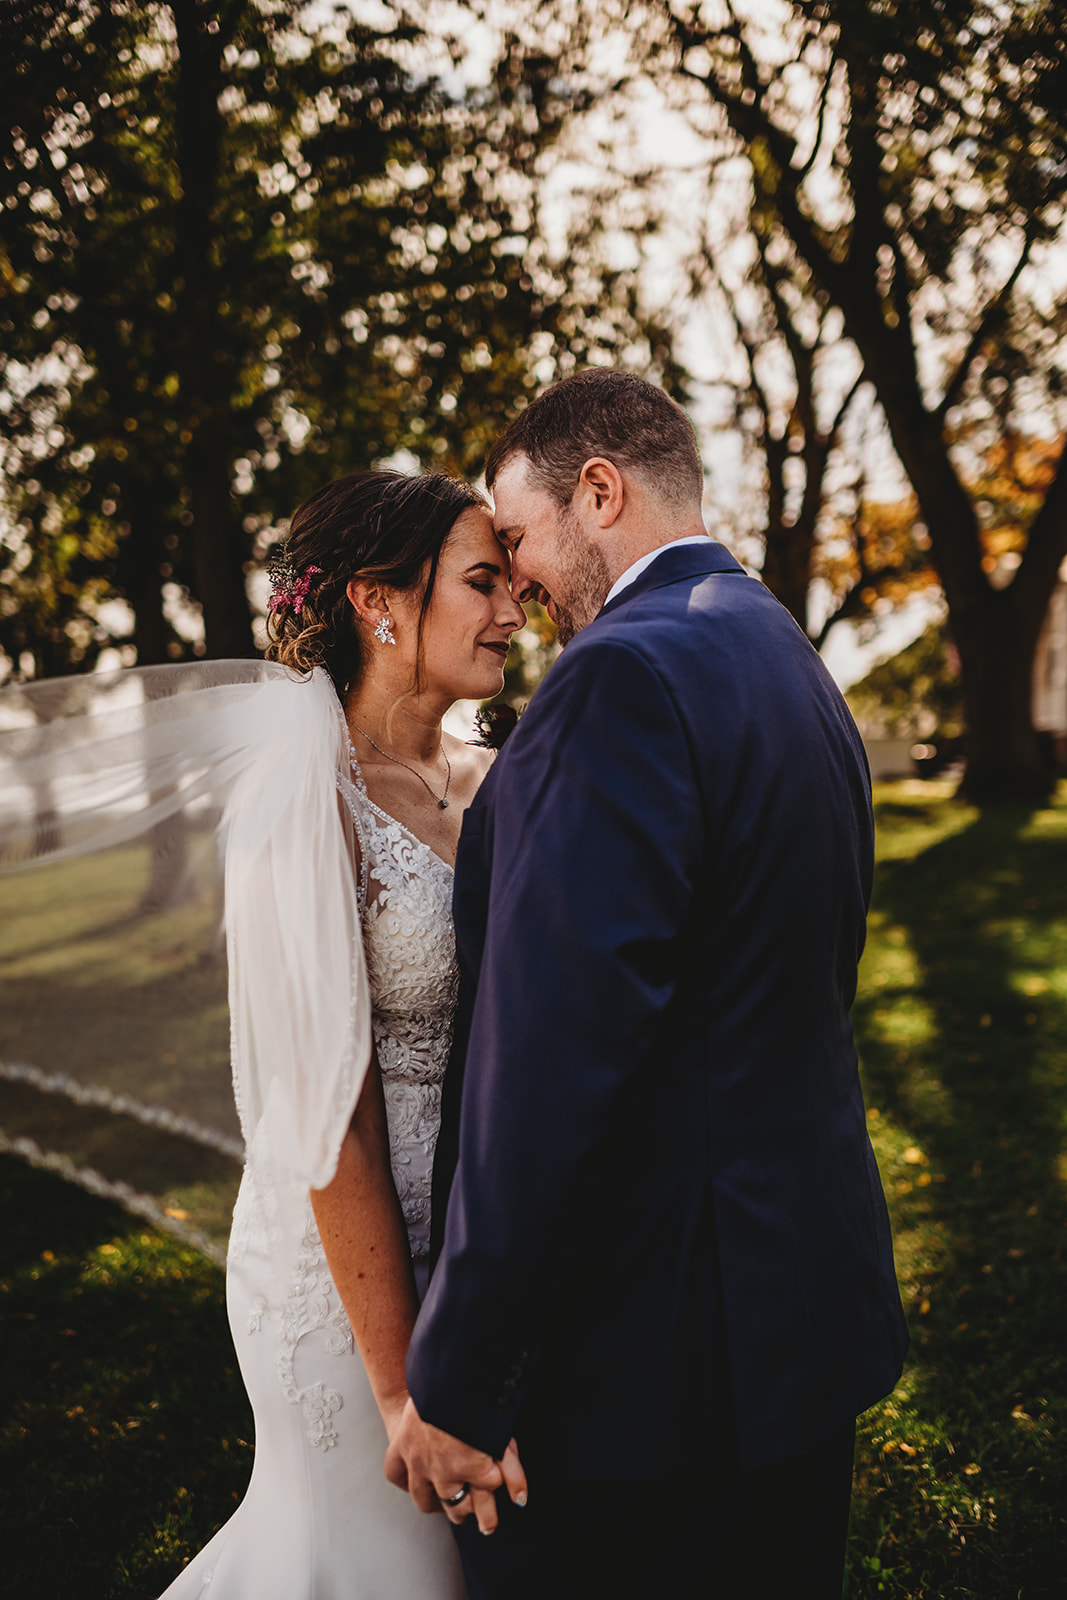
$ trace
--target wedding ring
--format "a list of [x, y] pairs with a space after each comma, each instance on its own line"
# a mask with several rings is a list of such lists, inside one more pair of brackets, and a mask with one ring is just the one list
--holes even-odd
[[439, 1495], [440, 1504], [448, 1508], [453, 1508], [459, 1505], [470, 1493], [470, 1484], [464, 1483], [457, 1493], [447, 1497]]

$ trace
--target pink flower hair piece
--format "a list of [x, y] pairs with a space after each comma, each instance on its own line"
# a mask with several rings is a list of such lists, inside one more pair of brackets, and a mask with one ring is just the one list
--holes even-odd
[[273, 589], [269, 602], [269, 608], [273, 613], [290, 608], [296, 618], [301, 615], [305, 599], [310, 589], [312, 575], [321, 574], [322, 569], [313, 565], [306, 568], [303, 574], [297, 575], [286, 547], [282, 546], [271, 561], [270, 567]]

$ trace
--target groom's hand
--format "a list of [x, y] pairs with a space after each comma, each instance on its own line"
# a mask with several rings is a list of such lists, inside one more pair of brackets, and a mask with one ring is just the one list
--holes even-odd
[[409, 1492], [419, 1509], [425, 1512], [441, 1511], [444, 1501], [455, 1496], [465, 1484], [471, 1490], [455, 1507], [444, 1507], [450, 1520], [457, 1522], [474, 1513], [482, 1532], [491, 1533], [498, 1520], [493, 1492], [504, 1484], [515, 1503], [525, 1504], [527, 1485], [513, 1440], [502, 1463], [421, 1419], [413, 1401], [409, 1399], [393, 1436], [385, 1458], [385, 1475], [392, 1484]]

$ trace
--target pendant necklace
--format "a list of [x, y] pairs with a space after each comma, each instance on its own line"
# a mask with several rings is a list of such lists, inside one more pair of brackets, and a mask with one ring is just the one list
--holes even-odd
[[[447, 809], [449, 805], [448, 796], [451, 780], [451, 766], [442, 742], [440, 752], [445, 758], [447, 778], [443, 796], [438, 796], [423, 775], [415, 768], [386, 751], [357, 724], [351, 723], [351, 727], [361, 734], [364, 739], [385, 758], [403, 767], [417, 777], [441, 810]], [[354, 760], [357, 758], [350, 742], [350, 750]]]

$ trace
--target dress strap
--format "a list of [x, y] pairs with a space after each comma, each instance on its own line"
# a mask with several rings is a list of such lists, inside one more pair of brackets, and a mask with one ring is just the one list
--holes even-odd
[[353, 746], [349, 738], [348, 748], [353, 785], [363, 798], [369, 801], [369, 797], [364, 777]]
[[349, 744], [351, 756], [350, 774], [337, 770], [337, 789], [353, 819], [359, 850], [359, 869], [356, 887], [358, 907], [361, 919], [364, 915], [366, 907], [369, 870], [369, 856], [367, 822], [364, 808], [371, 805], [362, 772]]

